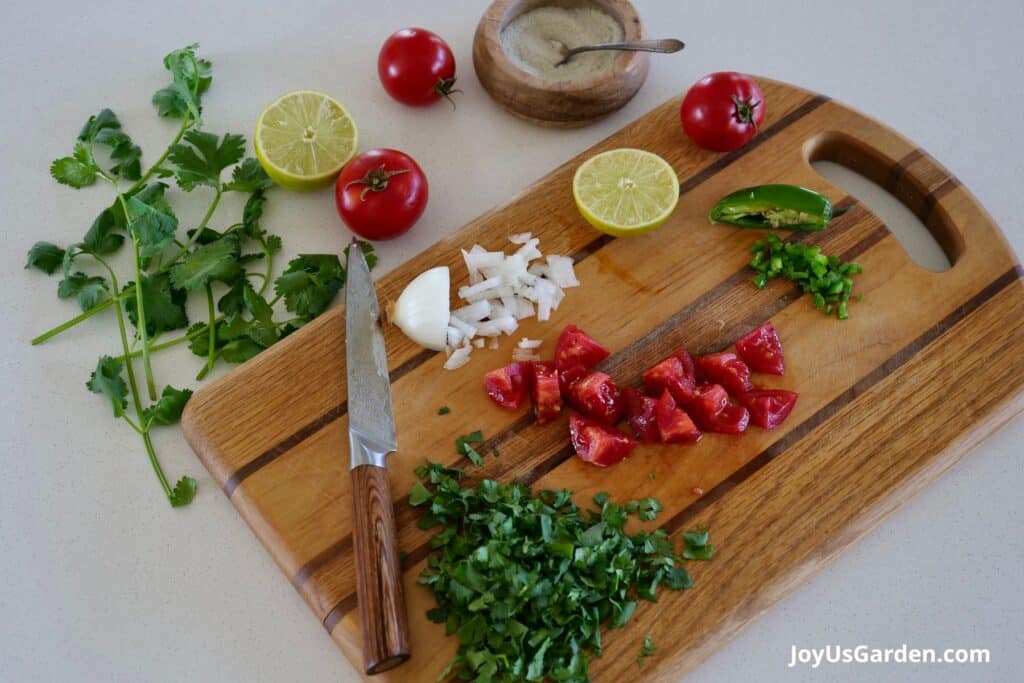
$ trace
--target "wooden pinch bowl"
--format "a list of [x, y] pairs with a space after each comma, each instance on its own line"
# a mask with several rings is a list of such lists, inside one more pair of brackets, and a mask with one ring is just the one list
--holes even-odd
[[507, 110], [524, 119], [546, 126], [571, 128], [589, 124], [623, 107], [636, 93], [647, 77], [649, 66], [649, 55], [641, 52], [622, 52], [617, 55], [611, 67], [592, 76], [571, 80], [549, 80], [534, 75], [518, 67], [504, 50], [500, 35], [509, 22], [527, 11], [543, 6], [557, 6], [570, 8], [591, 7], [605, 11], [624, 28], [624, 41], [643, 40], [643, 26], [636, 10], [628, 0], [495, 0], [486, 10], [477, 27], [473, 45], [474, 68], [481, 84], [491, 97]]

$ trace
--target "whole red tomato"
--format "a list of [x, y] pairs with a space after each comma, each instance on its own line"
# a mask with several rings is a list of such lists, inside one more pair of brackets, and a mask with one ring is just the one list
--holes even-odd
[[394, 33], [384, 43], [378, 57], [378, 73], [385, 90], [395, 99], [408, 105], [419, 106], [428, 105], [455, 92], [455, 60], [449, 45], [437, 35], [427, 30], [418, 28], [407, 28]]
[[765, 116], [764, 96], [758, 84], [749, 76], [735, 72], [717, 72], [704, 77], [691, 87], [682, 102], [680, 114], [684, 131], [700, 147], [717, 151], [732, 151], [744, 145], [755, 135]]
[[337, 207], [340, 217], [354, 233], [368, 240], [385, 240], [394, 238], [408, 231], [424, 212], [428, 199], [428, 186], [426, 176], [418, 164], [408, 155], [393, 149], [371, 149], [357, 156], [345, 166], [338, 177], [335, 190]]

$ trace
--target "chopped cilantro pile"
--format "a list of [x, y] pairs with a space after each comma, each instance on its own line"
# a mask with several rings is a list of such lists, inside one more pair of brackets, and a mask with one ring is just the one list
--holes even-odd
[[662, 506], [652, 498], [620, 504], [611, 501], [605, 492], [594, 497], [598, 509], [582, 510], [573, 503], [570, 492], [544, 490], [534, 495], [526, 485], [485, 480], [472, 487], [462, 487], [462, 471], [430, 463], [417, 469], [419, 478], [410, 492], [410, 504], [424, 509], [418, 525], [425, 529], [441, 527], [430, 543], [435, 550], [418, 580], [433, 592], [438, 606], [427, 613], [432, 621], [445, 624], [447, 634], [460, 638], [458, 653], [437, 680], [446, 680], [453, 675], [464, 680], [513, 681], [588, 681], [589, 658], [602, 654], [602, 625], [615, 630], [630, 620], [640, 600], [656, 601], [659, 586], [678, 591], [693, 585], [673, 542], [663, 530], [627, 533], [624, 526], [631, 515], [653, 521]]

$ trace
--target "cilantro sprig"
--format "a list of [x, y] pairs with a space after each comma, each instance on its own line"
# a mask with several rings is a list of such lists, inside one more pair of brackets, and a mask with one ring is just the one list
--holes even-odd
[[[158, 116], [180, 120], [177, 132], [163, 153], [144, 172], [142, 148], [135, 144], [112, 109], [105, 108], [87, 119], [74, 141], [71, 155], [54, 160], [49, 171], [58, 183], [77, 189], [106, 184], [114, 194], [112, 202], [100, 211], [81, 240], [66, 247], [40, 240], [29, 251], [26, 266], [49, 274], [62, 273], [57, 297], [75, 300], [83, 312], [32, 340], [38, 345], [109, 309], [113, 309], [120, 340], [120, 353], [101, 357], [86, 386], [109, 401], [114, 415], [138, 432], [165, 496], [174, 507], [189, 504], [195, 495], [196, 481], [184, 476], [171, 486], [153, 448], [150, 430], [178, 422], [192, 391], [167, 385], [158, 395], [151, 360], [152, 353], [183, 344], [205, 361], [196, 379], [201, 379], [219, 362], [240, 363], [256, 355], [322, 313], [345, 284], [345, 271], [337, 254], [306, 254], [292, 260], [282, 274], [274, 279], [274, 256], [282, 249], [281, 239], [261, 226], [268, 192], [274, 185], [255, 158], [244, 158], [246, 142], [242, 135], [207, 132], [202, 119], [202, 97], [212, 83], [212, 64], [196, 55], [197, 44], [168, 53], [163, 61], [172, 81], [152, 96]], [[195, 225], [183, 225], [171, 204], [171, 182], [191, 198], [206, 198], [207, 210]], [[239, 221], [221, 228], [214, 228], [214, 215], [225, 193], [247, 194]], [[127, 245], [131, 250], [131, 273], [120, 278], [107, 259]], [[193, 293], [206, 299], [206, 320], [190, 324], [186, 302]], [[144, 385], [136, 373], [135, 361], [141, 361]], [[372, 268], [372, 246], [362, 243]], [[168, 340], [162, 337], [179, 329], [187, 331]], [[272, 284], [276, 296], [267, 300]]]
[[[677, 549], [663, 529], [628, 534], [624, 527], [632, 514], [652, 521], [662, 507], [654, 498], [618, 504], [605, 492], [594, 497], [595, 509], [579, 509], [568, 491], [540, 491], [536, 495], [525, 485], [484, 480], [471, 487], [462, 485], [463, 471], [429, 462], [416, 470], [420, 480], [410, 490], [409, 503], [422, 509], [419, 527], [439, 529], [429, 543], [434, 550], [418, 582], [433, 592], [437, 606], [426, 613], [430, 620], [445, 625], [446, 634], [459, 637], [458, 653], [436, 680], [460, 679], [469, 680], [587, 681], [590, 656], [602, 656], [602, 628], [619, 629], [631, 619], [640, 601], [657, 601], [659, 587], [677, 591], [693, 586]], [[645, 641], [638, 664], [655, 651], [648, 637]]]

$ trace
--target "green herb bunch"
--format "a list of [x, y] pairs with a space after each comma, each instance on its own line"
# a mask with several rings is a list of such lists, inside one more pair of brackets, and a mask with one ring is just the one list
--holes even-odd
[[[274, 255], [283, 247], [279, 236], [267, 233], [260, 223], [271, 181], [255, 158], [244, 158], [245, 138], [237, 134], [218, 135], [202, 130], [202, 97], [212, 82], [211, 62], [196, 55], [197, 44], [169, 53], [163, 61], [172, 81], [151, 97], [159, 116], [181, 120], [175, 137], [159, 158], [143, 172], [142, 151], [131, 139], [112, 110], [106, 108], [89, 118], [76, 139], [72, 155], [55, 160], [49, 169], [55, 181], [76, 189], [106, 182], [115, 200], [98, 214], [81, 241], [64, 248], [49, 242], [37, 242], [28, 253], [27, 267], [64, 275], [56, 292], [61, 299], [75, 299], [83, 313], [31, 340], [35, 346], [102, 312], [112, 308], [120, 339], [120, 353], [101, 357], [86, 387], [110, 400], [114, 414], [138, 432], [165, 495], [172, 506], [185, 506], [195, 497], [196, 481], [185, 475], [172, 488], [155, 454], [150, 433], [153, 427], [177, 423], [192, 391], [165, 386], [159, 395], [151, 364], [151, 354], [183, 343], [205, 361], [196, 379], [202, 379], [219, 360], [237, 364], [255, 356], [324, 311], [345, 283], [345, 271], [337, 254], [301, 255], [289, 263], [281, 276], [272, 281]], [[169, 201], [170, 179], [190, 197], [201, 196], [209, 202], [201, 221], [184, 232]], [[210, 223], [224, 194], [238, 192], [247, 196], [240, 220], [218, 231]], [[185, 303], [192, 292], [206, 299], [206, 320], [189, 326]], [[131, 251], [131, 273], [119, 278], [107, 259], [126, 245]], [[274, 304], [283, 300], [287, 316], [276, 320]], [[137, 378], [136, 358], [141, 362], [143, 379]], [[164, 336], [178, 329], [186, 332], [170, 338]], [[267, 299], [270, 285], [274, 285], [274, 298]]]
[[540, 491], [535, 497], [526, 485], [483, 480], [474, 487], [462, 487], [461, 471], [430, 462], [416, 471], [423, 482], [416, 482], [410, 493], [410, 504], [424, 508], [418, 524], [422, 528], [442, 527], [429, 543], [435, 551], [418, 581], [433, 591], [438, 606], [427, 613], [429, 620], [445, 624], [448, 635], [457, 635], [460, 643], [457, 655], [437, 679], [442, 681], [453, 675], [465, 680], [503, 681], [588, 681], [589, 656], [602, 654], [601, 625], [616, 629], [629, 622], [640, 600], [656, 601], [660, 585], [675, 590], [692, 587], [690, 575], [679, 564], [682, 559], [664, 529], [627, 534], [624, 527], [631, 515], [652, 521], [662, 509], [657, 500], [648, 498], [619, 505], [602, 492], [593, 498], [598, 510], [581, 510], [573, 503], [570, 491]]

